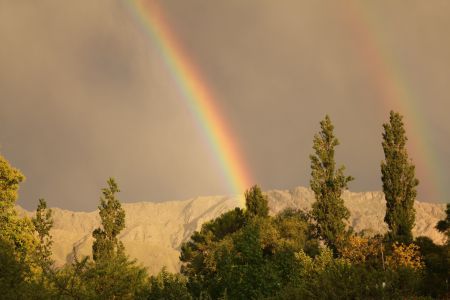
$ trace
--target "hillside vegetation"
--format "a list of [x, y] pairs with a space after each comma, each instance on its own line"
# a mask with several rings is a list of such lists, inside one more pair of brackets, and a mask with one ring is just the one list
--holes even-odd
[[[119, 236], [130, 256], [147, 267], [150, 274], [157, 274], [164, 265], [171, 272], [178, 272], [180, 267], [179, 252], [182, 243], [188, 240], [194, 231], [199, 230], [204, 223], [218, 217], [222, 214], [237, 207], [243, 208], [242, 202], [238, 196], [209, 196], [180, 201], [127, 203], [122, 204], [126, 214], [126, 227]], [[101, 223], [97, 212], [74, 212], [57, 208], [53, 208], [54, 225], [51, 232], [54, 241], [53, 250], [53, 257], [59, 266], [71, 261], [74, 247], [79, 255], [90, 255], [93, 241], [92, 232]], [[354, 193], [347, 191], [342, 195], [351, 214], [349, 222], [356, 232], [366, 231], [371, 234], [386, 233], [387, 227], [383, 220], [385, 212], [385, 200], [382, 192], [372, 192]], [[430, 203], [416, 201], [415, 205], [416, 213], [416, 225], [413, 230], [414, 236], [426, 236], [430, 238], [437, 244], [443, 244], [445, 236], [435, 229], [435, 224], [445, 216], [445, 204]], [[287, 208], [309, 211], [314, 200], [314, 194], [309, 188], [298, 187], [290, 190], [274, 190], [265, 192], [268, 198], [270, 214], [275, 215]], [[32, 212], [26, 212], [27, 216], [32, 216]]]

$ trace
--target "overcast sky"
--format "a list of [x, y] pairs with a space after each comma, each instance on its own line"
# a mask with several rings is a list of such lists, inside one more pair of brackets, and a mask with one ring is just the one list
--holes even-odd
[[[198, 196], [229, 193], [222, 172], [178, 91], [172, 76], [155, 45], [122, 1], [106, 0], [61, 1], [57, 0], [0, 0], [0, 152], [28, 177], [21, 187], [19, 204], [29, 209], [35, 208], [38, 198], [45, 197], [50, 205], [73, 210], [94, 210], [101, 190], [110, 175], [116, 178], [122, 190], [120, 197], [123, 202], [176, 200]], [[207, 82], [241, 150], [254, 181], [266, 189], [286, 189], [309, 184], [309, 155], [312, 151], [312, 138], [325, 114], [330, 114], [341, 144], [337, 149], [338, 164], [346, 164], [348, 174], [357, 178], [349, 187], [354, 191], [380, 190], [381, 131], [390, 109], [398, 107], [385, 104], [370, 62], [361, 52], [361, 24], [349, 19], [355, 12], [350, 1], [298, 0], [271, 1], [267, 0], [166, 0], [161, 2], [167, 19], [178, 39]], [[445, 188], [450, 169], [449, 117], [450, 59], [450, 2], [446, 0], [419, 1], [384, 0], [366, 2], [358, 17], [374, 28], [374, 45], [378, 45], [395, 73], [420, 112], [420, 119], [429, 132], [407, 132], [411, 139], [426, 140], [431, 158], [412, 153], [413, 162], [437, 160], [438, 166], [418, 165], [417, 176], [421, 182], [419, 200], [448, 202], [450, 195]], [[407, 111], [402, 111], [408, 130], [416, 119]]]

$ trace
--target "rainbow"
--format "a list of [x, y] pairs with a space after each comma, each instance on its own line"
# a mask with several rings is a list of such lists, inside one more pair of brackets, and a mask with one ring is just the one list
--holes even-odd
[[[393, 57], [392, 51], [385, 41], [378, 28], [379, 24], [367, 4], [356, 0], [347, 0], [347, 5], [342, 5], [344, 19], [356, 39], [358, 53], [365, 64], [375, 86], [379, 94], [378, 98], [387, 112], [392, 109], [404, 114], [411, 147], [411, 153], [420, 174], [421, 185], [433, 199], [426, 199], [433, 201], [444, 201], [450, 193], [444, 180], [443, 172], [440, 167], [437, 155], [428, 139], [430, 130], [421, 113], [421, 100], [413, 93], [413, 89], [408, 83], [400, 65]], [[236, 142], [234, 136], [230, 131], [210, 90], [186, 52], [177, 41], [156, 0], [125, 0], [131, 11], [157, 46], [176, 82], [183, 99], [195, 118], [222, 170], [231, 192], [240, 194], [251, 185], [252, 181]]]
[[407, 78], [397, 60], [394, 59], [392, 50], [385, 41], [379, 29], [380, 24], [368, 6], [370, 2], [354, 0], [348, 0], [347, 5], [343, 5], [343, 15], [356, 40], [359, 54], [366, 66], [375, 86], [379, 93], [379, 98], [386, 110], [396, 110], [405, 116], [408, 137], [411, 144], [411, 153], [414, 158], [418, 173], [422, 175], [419, 179], [420, 185], [434, 199], [425, 199], [429, 201], [445, 201], [450, 194], [444, 182], [445, 177], [438, 161], [438, 156], [428, 138], [430, 131], [421, 111], [421, 100], [415, 95], [413, 87], [407, 82]]
[[[231, 192], [240, 196], [253, 183], [237, 144], [235, 137], [228, 127], [218, 106], [206, 82], [176, 38], [165, 18], [161, 7], [153, 0], [127, 0], [126, 2], [134, 15], [139, 21], [146, 32], [156, 44], [165, 62], [176, 82], [183, 99], [196, 120], [219, 164]], [[241, 196], [239, 201], [243, 204]]]

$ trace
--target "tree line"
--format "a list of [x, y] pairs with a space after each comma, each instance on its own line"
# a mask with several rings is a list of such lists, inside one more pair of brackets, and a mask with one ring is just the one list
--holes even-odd
[[335, 149], [339, 144], [331, 120], [327, 115], [320, 123], [320, 131], [314, 136], [310, 183], [316, 199], [309, 211], [289, 209], [270, 216], [267, 197], [257, 185], [245, 191], [245, 208], [236, 208], [204, 224], [180, 247], [180, 273], [170, 273], [164, 267], [158, 275], [149, 276], [145, 268], [127, 256], [126, 251], [118, 236], [125, 227], [125, 213], [116, 195], [121, 191], [113, 178], [109, 179], [101, 194], [99, 208], [101, 223], [92, 233], [94, 240], [91, 257], [79, 257], [76, 252], [71, 262], [58, 269], [52, 259], [52, 213], [44, 199], [39, 199], [36, 213], [31, 219], [19, 216], [15, 208], [19, 185], [25, 177], [0, 155], [0, 297], [4, 299], [407, 299], [448, 299], [450, 295], [449, 285], [450, 269], [450, 204], [447, 204], [446, 217], [436, 224], [436, 228], [446, 235], [446, 244], [437, 246], [429, 237], [413, 237], [412, 232], [415, 221], [414, 203], [419, 182], [415, 176], [415, 169], [406, 149], [407, 139], [402, 116], [391, 111], [389, 122], [383, 125], [382, 146], [385, 158], [381, 163], [381, 176], [386, 203], [385, 221], [389, 231], [383, 235], [374, 235], [367, 232], [356, 232], [347, 224], [350, 214], [341, 196], [354, 178], [345, 174], [345, 167], [336, 165]]

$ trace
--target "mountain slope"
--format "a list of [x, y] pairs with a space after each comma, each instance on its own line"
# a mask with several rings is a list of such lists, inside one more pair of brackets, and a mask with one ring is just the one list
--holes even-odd
[[[179, 270], [179, 250], [182, 242], [186, 241], [195, 230], [199, 230], [202, 224], [237, 206], [241, 206], [239, 197], [212, 196], [196, 198], [182, 201], [172, 201], [157, 203], [148, 202], [128, 203], [123, 204], [126, 214], [126, 227], [120, 235], [128, 254], [146, 266], [151, 274], [157, 273], [164, 265], [172, 272]], [[78, 256], [90, 255], [92, 244], [92, 232], [99, 224], [100, 219], [97, 212], [75, 212], [54, 208], [54, 227], [52, 231], [54, 242], [53, 251], [56, 262], [59, 266], [72, 258], [74, 248]], [[385, 209], [385, 201], [382, 192], [369, 192], [359, 193], [345, 192], [343, 196], [346, 205], [351, 213], [350, 224], [356, 231], [369, 230], [375, 233], [385, 232], [387, 228], [383, 220]], [[415, 236], [423, 235], [428, 236], [438, 243], [442, 243], [444, 237], [434, 229], [437, 221], [444, 218], [444, 204], [436, 204], [421, 202], [415, 202], [416, 225], [413, 231]], [[300, 187], [290, 190], [275, 190], [267, 192], [271, 213], [275, 214], [288, 207], [309, 210], [314, 200], [314, 194], [310, 189]]]

